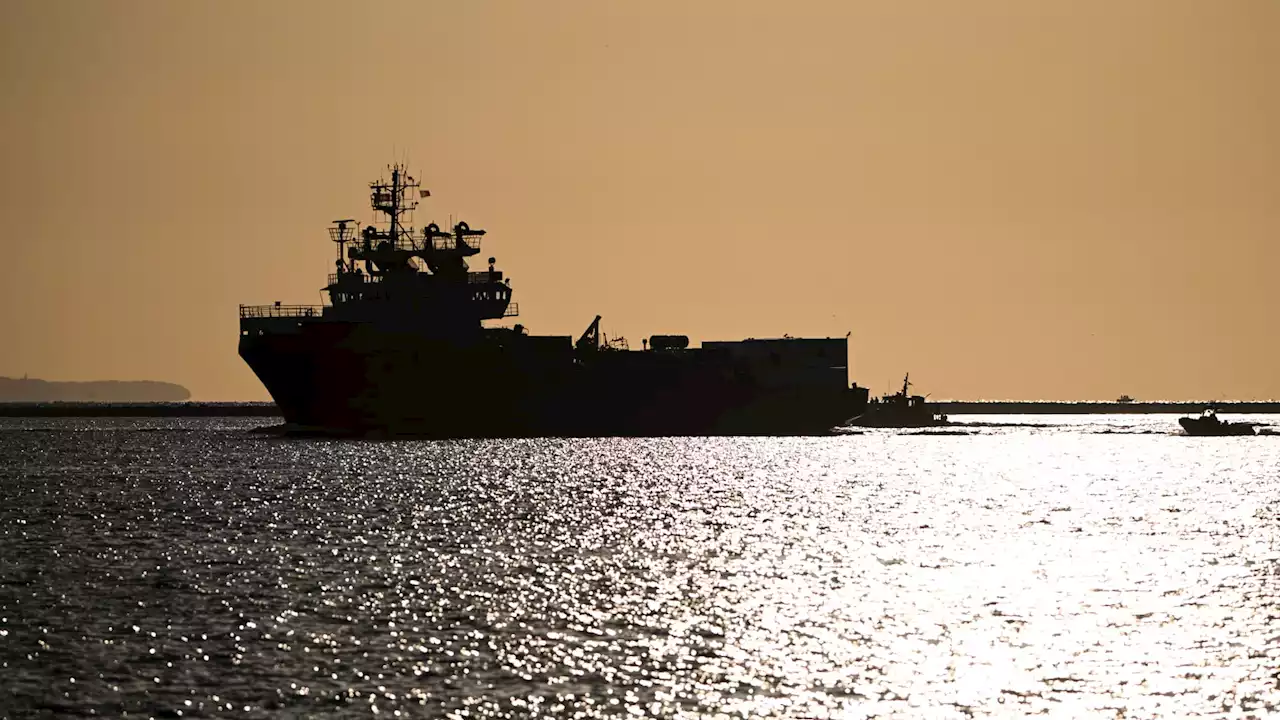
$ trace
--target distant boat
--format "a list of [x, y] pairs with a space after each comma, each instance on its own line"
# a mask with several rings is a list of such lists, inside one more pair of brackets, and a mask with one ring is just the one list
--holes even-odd
[[942, 426], [950, 423], [946, 415], [935, 411], [926, 404], [924, 396], [912, 396], [907, 393], [910, 386], [908, 373], [904, 378], [904, 383], [900, 392], [870, 401], [865, 412], [849, 421], [848, 425], [862, 427], [908, 428]]
[[1218, 418], [1213, 408], [1208, 408], [1198, 417], [1184, 417], [1179, 419], [1179, 423], [1189, 436], [1223, 436], [1256, 435], [1256, 431], [1252, 423], [1231, 423]]
[[1116, 402], [1119, 403], [1126, 404], [1135, 402], [1134, 398], [1126, 394], [1124, 394], [1117, 398]]

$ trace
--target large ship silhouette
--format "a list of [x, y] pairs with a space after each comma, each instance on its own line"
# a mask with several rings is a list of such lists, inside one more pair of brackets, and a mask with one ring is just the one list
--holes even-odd
[[848, 383], [847, 338], [785, 338], [703, 343], [694, 349], [683, 335], [654, 335], [633, 351], [623, 338], [609, 340], [601, 333], [598, 315], [576, 341], [569, 335], [533, 336], [522, 326], [486, 326], [519, 315], [511, 284], [490, 256], [487, 270], [471, 271], [466, 260], [478, 255], [485, 232], [460, 221], [447, 231], [432, 223], [418, 231], [407, 224], [424, 192], [402, 165], [391, 165], [389, 178], [370, 183], [371, 204], [378, 222], [362, 227], [354, 220], [337, 220], [329, 230], [338, 255], [326, 287], [329, 303], [321, 306], [273, 305], [240, 307], [239, 353], [267, 389], [285, 419], [285, 430], [334, 434], [448, 437], [741, 435], [822, 434], [864, 410], [868, 390]]

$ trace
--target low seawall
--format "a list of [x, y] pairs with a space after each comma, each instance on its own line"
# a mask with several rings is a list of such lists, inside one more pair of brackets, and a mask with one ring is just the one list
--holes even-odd
[[[278, 408], [272, 403], [58, 403], [0, 403], [0, 417], [281, 417]], [[930, 404], [941, 412], [954, 415], [1083, 414], [1197, 414], [1211, 404], [1207, 402], [1140, 402], [1126, 403], [1104, 402], [1002, 401], [946, 401]], [[1280, 401], [1229, 401], [1211, 403], [1221, 413], [1280, 414]]]
[[1257, 401], [1193, 402], [1187, 401], [1118, 403], [1112, 402], [996, 401], [948, 401], [930, 404], [950, 415], [1013, 414], [1155, 414], [1160, 413], [1175, 414], [1197, 414], [1211, 405], [1222, 413], [1280, 413], [1280, 401]]

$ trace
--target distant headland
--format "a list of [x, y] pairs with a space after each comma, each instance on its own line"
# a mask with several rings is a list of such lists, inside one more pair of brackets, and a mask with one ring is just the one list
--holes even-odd
[[172, 383], [153, 381], [50, 381], [25, 377], [21, 378], [0, 377], [0, 403], [133, 403], [184, 402], [192, 396], [185, 387]]

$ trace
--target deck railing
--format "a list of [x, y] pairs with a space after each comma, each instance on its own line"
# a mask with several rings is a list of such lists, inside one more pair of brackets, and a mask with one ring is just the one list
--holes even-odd
[[[369, 251], [376, 253], [379, 245], [384, 242], [389, 243], [394, 249], [404, 251], [417, 251], [423, 248], [427, 239], [417, 236], [401, 236], [392, 241], [384, 239], [373, 240]], [[452, 236], [429, 238], [434, 250], [452, 250], [459, 244]], [[481, 245], [481, 236], [465, 236], [460, 244], [478, 252]], [[352, 257], [364, 253], [363, 240], [358, 238], [351, 241], [351, 246], [348, 250], [348, 256]]]
[[[348, 283], [357, 277], [361, 278], [363, 283], [378, 283], [383, 281], [384, 276], [378, 275], [371, 275], [363, 273], [357, 275], [354, 273], [346, 273], [342, 276]], [[330, 273], [327, 278], [327, 285], [335, 285], [339, 279], [339, 275], [335, 273]]]
[[[466, 281], [470, 284], [487, 284], [493, 282], [501, 282], [504, 278], [502, 271], [477, 271], [468, 273]], [[379, 283], [383, 281], [385, 276], [361, 274], [357, 276], [353, 273], [346, 273], [341, 276], [346, 282], [351, 282], [358, 277], [365, 283]], [[330, 273], [327, 277], [327, 286], [338, 284], [340, 276], [336, 273]]]
[[248, 306], [240, 305], [240, 318], [291, 318], [318, 317], [322, 315], [325, 306], [279, 305], [270, 305]]
[[480, 236], [467, 236], [462, 239], [460, 243], [456, 242], [454, 238], [450, 237], [441, 237], [433, 238], [433, 247], [437, 250], [448, 250], [453, 249], [458, 245], [462, 245], [478, 251], [481, 245], [481, 241]]
[[[252, 306], [240, 305], [240, 318], [301, 318], [320, 317], [327, 306], [277, 305], [266, 305]], [[518, 303], [510, 302], [506, 307], [502, 317], [514, 317], [519, 315]]]

